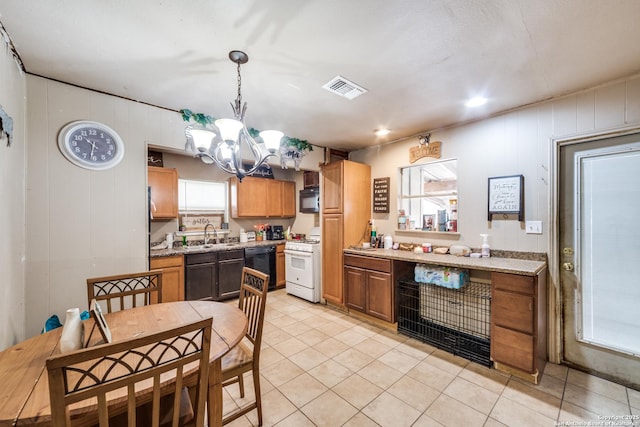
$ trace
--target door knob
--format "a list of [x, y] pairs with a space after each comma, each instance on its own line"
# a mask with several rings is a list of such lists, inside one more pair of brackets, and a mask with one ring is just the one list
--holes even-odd
[[574, 252], [572, 248], [568, 247], [564, 247], [566, 248], [563, 248], [563, 254], [567, 256], [573, 255]]
[[574, 266], [573, 263], [569, 262], [564, 262], [563, 265], [563, 269], [567, 271], [572, 271], [574, 270]]

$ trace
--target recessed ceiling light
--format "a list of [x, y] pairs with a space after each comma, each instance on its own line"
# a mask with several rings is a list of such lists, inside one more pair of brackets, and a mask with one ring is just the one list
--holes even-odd
[[487, 98], [480, 96], [469, 99], [465, 104], [468, 107], [475, 107], [483, 105], [487, 102]]
[[389, 134], [390, 132], [390, 130], [388, 129], [382, 128], [374, 131], [375, 135], [378, 136], [385, 136]]

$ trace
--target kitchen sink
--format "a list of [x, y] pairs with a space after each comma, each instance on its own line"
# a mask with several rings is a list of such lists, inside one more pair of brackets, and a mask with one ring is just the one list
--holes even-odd
[[194, 245], [188, 246], [183, 250], [188, 251], [194, 251], [212, 248], [215, 246], [213, 244], [209, 244], [203, 245], [205, 244], [201, 245]]
[[237, 243], [219, 243], [217, 244], [207, 244], [187, 246], [187, 247], [182, 249], [186, 251], [187, 252], [200, 251], [204, 250], [217, 248], [220, 249], [226, 249], [232, 247], [237, 247], [241, 246]]

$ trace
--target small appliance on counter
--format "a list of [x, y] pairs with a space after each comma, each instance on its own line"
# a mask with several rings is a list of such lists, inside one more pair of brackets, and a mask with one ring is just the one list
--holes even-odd
[[282, 225], [276, 225], [272, 226], [272, 240], [284, 240], [284, 230]]
[[265, 240], [283, 240], [284, 238], [284, 230], [282, 225], [267, 225], [265, 228]]

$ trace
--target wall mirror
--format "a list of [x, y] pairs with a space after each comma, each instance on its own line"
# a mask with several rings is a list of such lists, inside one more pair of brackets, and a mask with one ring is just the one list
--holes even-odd
[[443, 232], [457, 232], [458, 206], [457, 183], [457, 159], [450, 159], [401, 168], [400, 173], [401, 186], [398, 206], [400, 211], [398, 221], [398, 230], [438, 231]]

